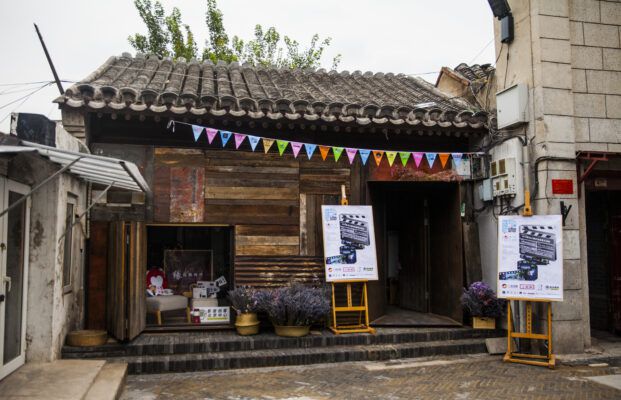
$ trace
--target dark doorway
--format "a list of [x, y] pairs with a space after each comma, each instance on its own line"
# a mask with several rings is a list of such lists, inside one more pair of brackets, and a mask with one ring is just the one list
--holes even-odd
[[[379, 281], [370, 285], [370, 301], [372, 319], [384, 316], [378, 323], [388, 321], [394, 325], [449, 325], [462, 322], [462, 312], [459, 300], [463, 284], [463, 269], [459, 187], [458, 183], [430, 182], [372, 182], [370, 186], [375, 218], [376, 239], [378, 247]], [[441, 317], [435, 320], [433, 313]]]
[[[226, 297], [229, 288], [233, 287], [231, 227], [179, 225], [148, 225], [147, 230], [147, 286], [152, 282], [162, 282], [165, 293], [155, 293], [159, 295], [164, 295], [177, 298], [179, 305], [175, 304], [174, 308], [158, 314], [149, 309], [149, 299], [147, 299], [147, 326], [163, 326], [195, 324], [190, 319], [189, 314], [194, 308], [193, 289], [198, 281], [214, 281], [222, 277], [226, 280], [226, 284], [219, 288], [219, 292], [209, 301], [209, 307], [224, 306], [228, 305]], [[188, 299], [185, 305], [181, 306], [182, 296]]]
[[606, 331], [621, 334], [621, 191], [603, 190], [605, 191], [586, 191], [586, 220], [589, 294], [590, 321], [592, 330]]

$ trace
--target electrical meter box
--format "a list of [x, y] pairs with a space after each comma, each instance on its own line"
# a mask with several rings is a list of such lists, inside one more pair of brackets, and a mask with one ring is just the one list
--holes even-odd
[[506, 196], [516, 196], [516, 158], [504, 158], [498, 160], [492, 161], [490, 165], [490, 174], [492, 186], [492, 191], [493, 197]]
[[497, 109], [497, 119], [498, 129], [508, 128], [516, 126], [520, 124], [528, 122], [528, 86], [522, 83], [521, 84], [517, 84], [497, 93], [496, 95]]

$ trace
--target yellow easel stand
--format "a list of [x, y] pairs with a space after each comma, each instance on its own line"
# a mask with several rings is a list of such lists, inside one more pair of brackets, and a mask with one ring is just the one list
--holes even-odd
[[[345, 281], [332, 282], [332, 325], [330, 328], [334, 334], [361, 333], [368, 333], [375, 334], [376, 330], [370, 327], [368, 309], [367, 286], [367, 280], [347, 280]], [[362, 315], [360, 315], [358, 325], [338, 325], [337, 314], [341, 312], [357, 312], [364, 313], [364, 324], [362, 321]], [[338, 284], [342, 284], [346, 285], [347, 302], [347, 306], [337, 306], [336, 301], [335, 289]], [[360, 305], [354, 306], [352, 298], [352, 284], [363, 284]]]
[[[524, 300], [526, 303], [526, 332], [518, 332], [514, 331], [512, 325], [511, 300], [519, 301], [522, 299], [509, 299], [507, 310], [507, 351], [502, 361], [509, 362], [520, 363], [529, 365], [542, 366], [552, 369], [555, 367], [555, 356], [552, 349], [552, 302], [547, 300]], [[541, 340], [547, 341], [547, 355], [538, 355], [513, 352], [512, 346], [513, 338]], [[544, 334], [532, 332], [532, 303], [547, 303], [547, 333]]]

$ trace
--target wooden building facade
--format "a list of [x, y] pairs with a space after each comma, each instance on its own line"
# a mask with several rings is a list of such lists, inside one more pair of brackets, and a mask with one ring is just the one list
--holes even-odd
[[[471, 209], [471, 184], [456, 172], [450, 160], [445, 167], [438, 160], [430, 167], [424, 160], [418, 168], [411, 158], [404, 167], [398, 158], [391, 166], [384, 156], [378, 166], [371, 156], [365, 166], [357, 156], [352, 164], [344, 154], [336, 163], [332, 151], [324, 161], [318, 150], [309, 158], [303, 149], [296, 158], [289, 148], [281, 157], [275, 145], [266, 153], [261, 143], [253, 152], [247, 140], [237, 149], [232, 139], [225, 147], [218, 137], [210, 144], [204, 134], [196, 141], [189, 123], [231, 132], [320, 145], [401, 151], [469, 152], [486, 132], [487, 115], [472, 111], [470, 103], [443, 94], [424, 81], [403, 75], [266, 69], [222, 63], [174, 61], [126, 54], [111, 59], [59, 99], [65, 128], [86, 142], [93, 153], [131, 160], [139, 166], [152, 191], [145, 196], [112, 190], [91, 213], [88, 261], [87, 321], [90, 328], [106, 328], [122, 339], [132, 338], [145, 327], [143, 274], [160, 260], [163, 248], [203, 248], [212, 255], [211, 276], [225, 276], [229, 285], [278, 286], [293, 280], [324, 282], [321, 218], [321, 204], [337, 204], [344, 184], [351, 204], [373, 205], [381, 280], [370, 283], [371, 318], [382, 316], [391, 304], [418, 312], [440, 314], [461, 322], [462, 314], [459, 299], [466, 277], [462, 231], [462, 208]], [[119, 254], [119, 236], [125, 233], [132, 245]]]

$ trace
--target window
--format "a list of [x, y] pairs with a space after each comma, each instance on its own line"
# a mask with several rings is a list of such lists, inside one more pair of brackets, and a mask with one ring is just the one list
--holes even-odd
[[63, 287], [65, 293], [71, 290], [71, 274], [73, 255], [73, 235], [74, 213], [74, 209], [75, 205], [70, 197], [70, 202], [67, 203], [66, 210], [66, 214], [64, 234], [65, 235], [64, 240], [63, 269]]

